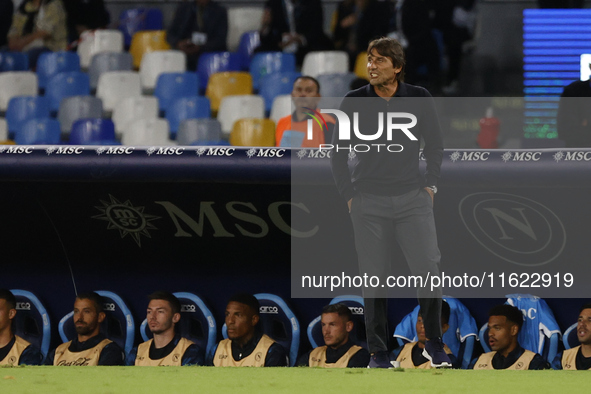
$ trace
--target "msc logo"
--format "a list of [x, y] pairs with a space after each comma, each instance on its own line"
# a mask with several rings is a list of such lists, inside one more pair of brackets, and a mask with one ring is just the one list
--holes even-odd
[[82, 147], [50, 147], [46, 149], [46, 154], [50, 155], [54, 153], [57, 155], [61, 154], [62, 155], [69, 155], [74, 154], [78, 155], [82, 153], [85, 149]]
[[564, 155], [564, 160], [567, 161], [591, 161], [591, 152], [586, 152], [579, 151], [575, 152], [566, 152]]
[[278, 307], [274, 306], [260, 306], [259, 311], [259, 313], [268, 314], [278, 314]]
[[16, 305], [16, 310], [31, 310], [31, 306], [30, 303], [26, 302], [17, 302]]
[[262, 148], [258, 150], [257, 157], [283, 157], [285, 152], [285, 149], [262, 149]]
[[[234, 154], [235, 150], [234, 148], [210, 148], [206, 150], [206, 156], [231, 156]], [[197, 153], [199, 156], [199, 151], [201, 151], [201, 149], [199, 149]], [[201, 154], [203, 154], [204, 150]]]
[[33, 152], [33, 148], [32, 147], [24, 146], [10, 146], [4, 149], [0, 153], [15, 154], [29, 154]]
[[449, 156], [453, 163], [459, 160], [462, 161], [485, 161], [489, 159], [490, 152], [475, 151], [467, 152], [461, 152], [455, 151]]
[[314, 150], [310, 150], [308, 154], [308, 158], [331, 158], [331, 151], [322, 150], [318, 149], [312, 149]]
[[117, 154], [124, 154], [128, 155], [133, 153], [134, 149], [133, 147], [109, 147], [103, 152], [108, 155]]
[[468, 195], [461, 200], [459, 206], [459, 214], [468, 231], [483, 247], [496, 256], [508, 262], [522, 266], [538, 266], [546, 264], [557, 258], [562, 252], [566, 243], [566, 234], [564, 226], [556, 214], [547, 207], [533, 200], [513, 194], [489, 192], [491, 193], [476, 193]]
[[186, 305], [181, 305], [181, 312], [195, 312], [196, 310], [196, 309], [195, 305], [191, 305], [185, 304]]
[[543, 152], [535, 152], [527, 151], [525, 152], [505, 152], [501, 157], [504, 162], [513, 161], [539, 161]]
[[110, 311], [114, 312], [116, 309], [115, 304], [113, 303], [105, 303], [104, 302], [103, 307], [105, 311]]
[[364, 313], [364, 308], [362, 307], [349, 307], [349, 308], [353, 315], [363, 315]]
[[161, 147], [156, 150], [156, 155], [182, 155], [185, 149], [185, 148], [165, 147]]

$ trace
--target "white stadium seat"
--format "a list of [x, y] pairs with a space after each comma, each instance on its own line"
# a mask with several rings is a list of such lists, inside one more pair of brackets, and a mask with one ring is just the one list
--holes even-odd
[[342, 73], [347, 73], [349, 70], [349, 58], [347, 53], [343, 51], [314, 51], [306, 54], [303, 61], [302, 70], [302, 75], [307, 75], [315, 78], [319, 75], [323, 74]]
[[174, 50], [168, 50], [166, 51], [156, 51], [144, 54], [142, 58], [139, 71], [141, 79], [142, 87], [145, 90], [154, 90], [159, 75], [163, 73], [182, 72], [186, 71], [186, 56], [182, 51]]
[[142, 91], [139, 73], [130, 71], [110, 71], [100, 75], [97, 88], [96, 96], [103, 100], [103, 107], [105, 111], [111, 112], [120, 101], [128, 97], [136, 97], [141, 96]]
[[130, 146], [166, 146], [175, 145], [175, 143], [169, 139], [169, 128], [168, 121], [161, 119], [138, 119], [128, 123], [125, 131], [122, 136], [122, 144]]
[[248, 31], [256, 30], [260, 29], [263, 13], [263, 7], [232, 7], [228, 9], [228, 24], [227, 45], [228, 51], [236, 51], [239, 45], [242, 34]]
[[133, 121], [139, 119], [154, 119], [158, 118], [158, 99], [152, 96], [139, 96], [135, 97], [128, 97], [120, 101], [118, 105], [114, 109], [112, 115], [112, 119], [115, 125], [117, 134], [125, 133], [128, 124]]
[[269, 118], [276, 123], [282, 118], [292, 113], [292, 100], [291, 95], [288, 94], [284, 95], [280, 95], [274, 98], [272, 105]]
[[37, 96], [38, 90], [38, 80], [37, 76], [34, 72], [24, 71], [16, 71], [14, 72], [4, 72], [0, 73], [0, 111], [6, 111], [10, 99], [16, 96]]
[[86, 69], [90, 66], [93, 55], [103, 52], [123, 52], [123, 35], [121, 31], [117, 30], [95, 30], [82, 33], [78, 47], [77, 52], [80, 58], [80, 66], [85, 69]]
[[264, 100], [261, 96], [255, 95], [231, 95], [223, 98], [221, 102], [217, 117], [221, 124], [223, 134], [228, 137], [232, 130], [233, 125], [236, 120], [243, 118], [265, 118], [264, 104]]

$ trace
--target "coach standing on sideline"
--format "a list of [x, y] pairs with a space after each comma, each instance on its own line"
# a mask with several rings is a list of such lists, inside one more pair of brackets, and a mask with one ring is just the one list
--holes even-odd
[[[368, 69], [370, 84], [347, 93], [340, 108], [354, 122], [353, 112], [357, 112], [361, 120], [359, 130], [367, 137], [378, 129], [377, 119], [379, 113], [400, 112], [400, 107], [413, 101], [405, 98], [421, 98], [417, 127], [408, 128], [412, 136], [395, 129], [388, 141], [385, 132], [371, 141], [361, 139], [352, 132], [349, 140], [340, 141], [340, 130], [338, 126], [333, 134], [333, 146], [354, 146], [358, 144], [378, 144], [399, 146], [398, 152], [376, 149], [361, 153], [337, 148], [332, 157], [332, 171], [339, 192], [348, 204], [354, 229], [360, 272], [378, 276], [384, 282], [389, 271], [390, 259], [389, 245], [396, 239], [402, 250], [413, 275], [438, 275], [440, 259], [432, 207], [443, 154], [442, 138], [431, 95], [423, 88], [403, 83], [405, 59], [403, 49], [399, 42], [388, 37], [371, 41], [368, 47]], [[372, 355], [368, 367], [391, 368], [388, 357], [387, 288], [364, 288], [365, 320], [369, 351]], [[419, 289], [418, 296], [424, 319], [427, 341], [423, 355], [430, 360], [433, 367], [449, 367], [452, 363], [444, 351], [441, 328], [441, 289]], [[427, 163], [427, 172], [423, 177], [419, 171], [419, 152], [421, 137], [425, 143], [423, 152]], [[356, 162], [352, 174], [348, 173], [347, 156], [355, 156]]]

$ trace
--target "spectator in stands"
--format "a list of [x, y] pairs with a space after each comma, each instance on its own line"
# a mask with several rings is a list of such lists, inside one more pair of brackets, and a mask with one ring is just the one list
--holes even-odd
[[80, 293], [76, 298], [74, 305], [73, 318], [77, 335], [75, 339], [60, 345], [55, 349], [49, 353], [45, 361], [45, 365], [66, 366], [86, 366], [109, 365], [123, 365], [124, 358], [124, 354], [122, 350], [117, 344], [106, 338], [104, 334], [100, 333], [100, 324], [105, 320], [106, 315], [103, 309], [103, 298], [94, 292]]
[[7, 41], [7, 36], [11, 26], [14, 9], [14, 6], [12, 0], [0, 0], [0, 52], [7, 49], [8, 39]]
[[335, 24], [332, 28], [335, 49], [346, 51], [349, 55], [349, 64], [352, 71], [358, 54], [366, 49], [367, 43], [374, 39], [388, 34], [390, 18], [392, 13], [389, 2], [374, 0], [344, 0], [339, 4], [334, 17]]
[[17, 314], [16, 305], [16, 300], [13, 294], [8, 290], [4, 289], [0, 289], [0, 366], [7, 365], [40, 365], [42, 361], [43, 357], [40, 351], [34, 346], [27, 341], [14, 334], [12, 326], [13, 320]]
[[349, 334], [354, 328], [353, 316], [349, 308], [345, 305], [340, 303], [325, 306], [322, 311], [321, 320], [322, 332], [325, 344], [312, 350], [300, 357], [298, 361], [298, 366], [304, 366], [330, 368], [366, 368], [369, 362], [370, 357], [367, 350], [357, 345], [349, 338]]
[[576, 329], [577, 335], [580, 345], [570, 349], [565, 350], [557, 355], [553, 363], [553, 369], [576, 370], [591, 370], [591, 302], [583, 306], [580, 310]]
[[222, 6], [211, 0], [197, 0], [193, 1], [187, 1], [179, 3], [176, 9], [173, 20], [167, 32], [167, 40], [173, 48], [183, 51], [187, 56], [187, 67], [190, 71], [196, 69], [197, 62], [200, 55], [206, 52], [225, 51], [228, 29], [228, 25], [227, 10]]
[[147, 310], [147, 321], [150, 332], [153, 334], [153, 338], [141, 344], [136, 348], [132, 349], [126, 360], [126, 365], [147, 366], [173, 366], [204, 365], [204, 353], [198, 346], [191, 341], [175, 333], [175, 325], [181, 320], [181, 304], [177, 297], [168, 292], [158, 291], [149, 296], [150, 301]]
[[229, 299], [225, 314], [225, 320], [228, 338], [221, 341], [218, 345], [214, 356], [213, 365], [219, 367], [229, 366], [234, 367], [266, 367], [287, 366], [287, 356], [283, 347], [258, 329], [259, 317], [259, 302], [255, 297], [249, 294], [238, 294]]
[[320, 0], [266, 0], [260, 33], [261, 44], [256, 51], [279, 51], [295, 53], [297, 63], [301, 65], [306, 52], [328, 50], [333, 48], [332, 42], [323, 31], [324, 22], [322, 5]]
[[[329, 114], [314, 114], [321, 97], [319, 83], [315, 78], [308, 76], [303, 76], [296, 79], [294, 82], [291, 94], [295, 108], [293, 113], [280, 119], [277, 124], [276, 131], [276, 146], [280, 146], [285, 131], [290, 130], [300, 132], [304, 134], [301, 146], [318, 148], [323, 143], [332, 141], [332, 135], [335, 119]], [[308, 120], [313, 120], [312, 115], [316, 116], [320, 115], [326, 123], [322, 128], [316, 121], [312, 121], [313, 133], [313, 137], [311, 140], [307, 139], [307, 130]]]
[[[400, 367], [405, 368], [428, 369], [432, 368], [429, 360], [423, 356], [423, 353], [427, 339], [425, 333], [425, 329], [421, 310], [419, 310], [416, 324], [417, 342], [411, 342], [404, 345], [393, 351], [390, 357], [400, 363]], [[449, 329], [449, 319], [451, 311], [449, 305], [446, 301], [442, 301], [441, 320], [442, 335]], [[447, 345], [444, 345], [444, 350], [449, 357], [453, 364], [455, 364], [456, 359]]]
[[582, 81], [578, 80], [566, 86], [561, 94], [557, 116], [557, 125], [558, 137], [565, 142], [566, 147], [580, 148], [581, 147], [591, 147], [591, 114], [589, 110], [591, 103], [591, 80]]
[[78, 40], [83, 31], [90, 30], [103, 29], [107, 28], [110, 22], [110, 15], [106, 8], [103, 0], [63, 0], [67, 15], [68, 39], [71, 42]]
[[66, 15], [63, 4], [61, 0], [25, 0], [18, 8], [13, 17], [11, 28], [8, 35], [8, 42], [10, 51], [27, 52], [29, 56], [29, 63], [34, 70], [39, 56], [42, 52], [66, 50], [67, 45], [67, 36]]
[[539, 355], [523, 348], [519, 344], [517, 338], [523, 324], [523, 316], [520, 310], [513, 306], [506, 304], [493, 307], [489, 312], [488, 331], [489, 345], [492, 351], [483, 354], [472, 362], [470, 368], [479, 369], [541, 370], [549, 368], [548, 363]]

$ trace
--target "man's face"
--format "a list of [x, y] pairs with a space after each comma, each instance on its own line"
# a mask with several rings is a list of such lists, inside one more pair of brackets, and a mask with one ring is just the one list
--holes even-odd
[[[419, 314], [417, 320], [416, 325], [416, 329], [418, 342], [425, 344], [427, 339], [425, 333], [425, 331], [423, 317]], [[442, 334], [446, 333], [449, 327], [449, 323], [444, 323], [443, 319], [442, 318], [441, 326], [442, 330]]]
[[491, 316], [488, 323], [489, 333], [488, 332], [489, 340], [489, 345], [492, 350], [502, 353], [506, 349], [510, 347], [518, 333], [518, 326], [515, 324], [507, 320], [506, 316]]
[[349, 321], [346, 321], [346, 317], [342, 317], [335, 313], [326, 313], [321, 315], [321, 324], [325, 345], [335, 348], [339, 347], [347, 342], [349, 333], [353, 328], [353, 322]]
[[90, 336], [98, 335], [100, 323], [104, 320], [105, 316], [104, 312], [98, 313], [95, 305], [93, 301], [89, 299], [76, 299], [74, 306], [73, 320], [75, 324], [75, 328], [78, 335]]
[[169, 302], [165, 300], [156, 300], [150, 300], [147, 310], [147, 320], [150, 331], [155, 335], [161, 334], [171, 329], [174, 329], [174, 324], [180, 320], [180, 313], [173, 313]]
[[295, 106], [299, 109], [305, 107], [315, 109], [317, 106], [321, 96], [315, 83], [311, 80], [303, 78], [298, 78], [294, 84], [291, 95], [293, 99]]
[[232, 340], [239, 340], [243, 338], [252, 336], [254, 332], [254, 328], [260, 317], [247, 305], [233, 301], [228, 303], [226, 310], [225, 319], [227, 330], [228, 338]]
[[580, 314], [578, 319], [577, 328], [577, 336], [580, 343], [587, 345], [591, 345], [591, 309], [584, 309]]
[[10, 308], [6, 300], [0, 298], [0, 332], [1, 332], [10, 327], [12, 320], [16, 314], [16, 310]]
[[402, 67], [394, 67], [392, 60], [388, 57], [380, 55], [374, 48], [368, 54], [368, 59], [367, 68], [370, 79], [370, 84], [374, 86], [379, 85], [386, 85], [394, 83], [396, 76], [402, 69]]

